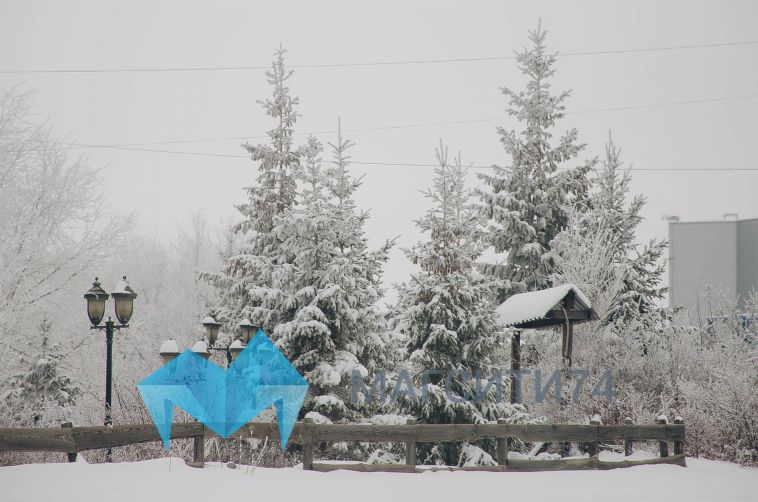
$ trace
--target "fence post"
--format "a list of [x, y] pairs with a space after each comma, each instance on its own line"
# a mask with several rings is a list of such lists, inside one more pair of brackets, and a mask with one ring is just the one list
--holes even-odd
[[[633, 450], [633, 441], [628, 439], [627, 438], [624, 442], [624, 454], [625, 456], [629, 456], [632, 454]], [[631, 425], [633, 424], [633, 420], [629, 417], [628, 417], [624, 419], [624, 424], [627, 425]]]
[[[499, 437], [496, 439], [497, 447], [497, 460], [499, 465], [507, 468], [508, 460], [507, 461], [508, 449], [508, 437]], [[506, 418], [498, 418], [497, 421], [498, 424], [503, 425], [507, 423]]]
[[[591, 441], [588, 445], [588, 452], [591, 457], [597, 457], [599, 453], [599, 445], [598, 441]], [[590, 421], [590, 425], [598, 427], [598, 429], [601, 424], [600, 416], [594, 415]]]
[[303, 434], [305, 438], [304, 442], [302, 446], [303, 450], [303, 470], [313, 470], [313, 448], [312, 429], [312, 425], [314, 422], [313, 418], [305, 417], [303, 423], [303, 427], [304, 429]]
[[[674, 455], [679, 455], [684, 453], [684, 451], [683, 446], [684, 446], [682, 441], [674, 441], [673, 450]], [[674, 420], [674, 424], [679, 424], [683, 425], [684, 421], [682, 417], [681, 416], [677, 416]]]
[[[76, 462], [77, 457], [77, 453], [75, 452], [67, 452], [67, 458], [68, 462]], [[61, 424], [61, 428], [73, 428], [73, 426], [71, 422], [68, 422]], [[73, 430], [72, 432], [72, 437], [73, 435]]]
[[191, 465], [194, 467], [203, 467], [205, 454], [204, 453], [204, 427], [201, 423], [201, 435], [193, 437], [193, 461]]
[[[415, 466], [417, 462], [416, 453], [416, 441], [407, 441], [406, 444], [406, 464], [410, 466]], [[416, 425], [416, 418], [408, 418], [406, 424], [409, 425]]]
[[[659, 442], [659, 448], [660, 454], [659, 454], [661, 458], [668, 457], [669, 455], [668, 443], [664, 439]], [[657, 420], [658, 424], [666, 425], [668, 422], [666, 416], [660, 415]]]

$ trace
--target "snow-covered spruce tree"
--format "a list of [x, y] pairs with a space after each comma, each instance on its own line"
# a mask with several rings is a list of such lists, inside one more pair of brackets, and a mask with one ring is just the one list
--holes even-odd
[[485, 271], [505, 280], [501, 298], [521, 289], [534, 290], [548, 286], [551, 263], [548, 253], [550, 242], [566, 224], [565, 206], [570, 202], [584, 197], [588, 188], [586, 174], [594, 162], [590, 160], [581, 166], [559, 172], [559, 168], [565, 166], [575, 160], [585, 145], [578, 142], [578, 131], [570, 128], [554, 145], [551, 140], [557, 121], [564, 117], [564, 103], [571, 93], [567, 91], [554, 96], [550, 92], [550, 80], [555, 72], [556, 54], [547, 54], [545, 44], [546, 32], [538, 25], [537, 30], [528, 33], [532, 46], [517, 54], [519, 69], [528, 79], [526, 89], [518, 92], [503, 86], [502, 91], [509, 99], [508, 114], [523, 124], [520, 131], [498, 128], [500, 139], [512, 163], [507, 167], [495, 166], [492, 174], [479, 174], [486, 187], [479, 191], [484, 212], [491, 221], [488, 231], [490, 243], [498, 253], [508, 253], [504, 263], [483, 266]]
[[314, 138], [310, 138], [305, 153], [305, 167], [302, 177], [302, 189], [297, 206], [275, 220], [274, 234], [292, 259], [291, 263], [276, 265], [275, 275], [279, 278], [285, 303], [278, 307], [283, 313], [273, 331], [274, 338], [293, 364], [310, 381], [310, 398], [303, 409], [320, 414], [317, 419], [340, 420], [357, 418], [361, 407], [350, 404], [350, 381], [355, 368], [364, 376], [377, 367], [385, 367], [386, 349], [383, 318], [376, 305], [381, 295], [381, 272], [392, 242], [388, 242], [377, 251], [368, 250], [364, 227], [368, 214], [358, 209], [352, 198], [361, 181], [350, 176], [347, 150], [353, 145], [338, 132], [337, 142], [331, 145], [334, 157], [328, 168], [322, 168], [321, 154], [323, 146]]
[[[342, 137], [340, 120], [338, 118], [338, 135], [336, 144], [328, 143], [332, 150], [333, 159], [325, 170], [326, 187], [331, 199], [332, 217], [339, 223], [336, 227], [336, 243], [339, 250], [337, 265], [331, 272], [335, 278], [340, 274], [340, 267], [344, 268], [344, 273], [357, 277], [354, 289], [362, 294], [350, 302], [364, 309], [363, 314], [367, 316], [365, 320], [345, 315], [350, 311], [344, 308], [341, 314], [346, 320], [340, 320], [340, 333], [349, 334], [352, 327], [360, 327], [359, 332], [365, 333], [356, 353], [362, 363], [369, 372], [380, 369], [393, 367], [396, 355], [390, 339], [390, 335], [386, 330], [385, 318], [377, 308], [377, 303], [383, 296], [382, 280], [383, 265], [387, 262], [389, 251], [395, 243], [395, 238], [389, 239], [377, 250], [368, 250], [366, 236], [364, 227], [369, 217], [369, 212], [361, 210], [356, 205], [353, 197], [356, 190], [362, 186], [362, 177], [354, 178], [349, 172], [350, 156], [346, 153], [355, 143]], [[338, 336], [339, 343], [347, 342], [351, 336], [344, 337]]]
[[661, 285], [664, 268], [661, 259], [667, 245], [665, 240], [651, 240], [647, 245], [640, 247], [636, 240], [636, 228], [642, 220], [641, 211], [645, 203], [645, 197], [639, 193], [627, 201], [631, 178], [630, 169], [624, 169], [620, 156], [621, 151], [615, 145], [609, 133], [609, 139], [605, 147], [605, 158], [593, 181], [594, 189], [589, 199], [589, 210], [580, 223], [580, 230], [587, 235], [605, 226], [610, 232], [608, 245], [616, 264], [624, 270], [624, 284], [618, 300], [613, 307], [609, 320], [622, 319], [629, 319], [641, 312], [648, 312], [654, 309], [654, 302], [662, 297], [666, 290]]
[[298, 117], [296, 109], [300, 99], [291, 96], [287, 83], [294, 72], [286, 69], [284, 59], [286, 51], [281, 47], [275, 51], [273, 66], [266, 74], [267, 79], [273, 90], [271, 98], [259, 102], [275, 123], [275, 127], [267, 133], [270, 139], [270, 143], [244, 146], [258, 166], [257, 185], [247, 188], [248, 202], [236, 207], [244, 218], [233, 229], [239, 249], [237, 253], [229, 256], [225, 268], [221, 272], [203, 274], [204, 278], [216, 286], [221, 297], [221, 303], [218, 315], [231, 331], [243, 317], [248, 317], [269, 334], [281, 319], [282, 310], [271, 307], [282, 303], [282, 294], [277, 283], [278, 279], [273, 273], [277, 267], [291, 262], [293, 257], [284, 251], [281, 241], [274, 231], [275, 222], [277, 217], [287, 214], [296, 202], [297, 179], [300, 175], [303, 149], [293, 146], [294, 126]]
[[[421, 269], [408, 282], [398, 287], [401, 320], [398, 324], [407, 336], [410, 372], [415, 375], [416, 399], [411, 399], [405, 391], [401, 392], [400, 409], [426, 423], [479, 423], [514, 415], [514, 408], [500, 402], [494, 385], [481, 397], [481, 379], [488, 379], [495, 373], [499, 362], [493, 357], [504, 339], [495, 324], [493, 301], [500, 283], [498, 279], [477, 272], [475, 261], [482, 252], [480, 211], [471, 201], [471, 192], [465, 185], [466, 170], [462, 166], [459, 157], [450, 165], [446, 148], [441, 143], [435, 154], [440, 167], [436, 168], [433, 186], [424, 194], [434, 204], [416, 224], [430, 239], [406, 251], [406, 256]], [[454, 443], [420, 446], [420, 460], [426, 462], [442, 461], [454, 466], [461, 458], [461, 445]], [[396, 381], [395, 386], [403, 385], [403, 381]]]
[[29, 341], [29, 351], [33, 353], [35, 357], [27, 358], [22, 358], [23, 370], [14, 375], [10, 379], [10, 389], [6, 393], [3, 400], [16, 414], [27, 414], [30, 416], [14, 416], [14, 422], [36, 424], [48, 402], [61, 407], [73, 404], [80, 391], [71, 377], [61, 372], [59, 365], [62, 355], [58, 344], [50, 344], [50, 338], [52, 323], [44, 318], [39, 325], [39, 337]]

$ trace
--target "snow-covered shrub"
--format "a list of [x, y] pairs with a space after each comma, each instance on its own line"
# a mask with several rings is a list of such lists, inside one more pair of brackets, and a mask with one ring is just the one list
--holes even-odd
[[469, 443], [466, 443], [462, 445], [458, 466], [471, 466], [486, 465], [490, 466], [497, 465], [497, 463], [491, 455], [477, 446]]
[[404, 462], [404, 459], [402, 455], [394, 453], [381, 449], [375, 449], [370, 455], [366, 461], [366, 463], [371, 464], [400, 464]]

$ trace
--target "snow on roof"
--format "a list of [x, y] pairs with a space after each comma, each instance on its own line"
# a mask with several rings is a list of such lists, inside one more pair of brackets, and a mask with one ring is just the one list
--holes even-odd
[[542, 318], [562, 300], [572, 290], [577, 299], [587, 307], [591, 309], [591, 302], [574, 284], [565, 284], [560, 286], [542, 290], [517, 294], [510, 297], [496, 309], [496, 316], [498, 325], [507, 327]]

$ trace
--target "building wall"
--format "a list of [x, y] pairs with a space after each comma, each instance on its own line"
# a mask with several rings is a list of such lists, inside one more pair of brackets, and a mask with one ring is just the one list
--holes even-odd
[[743, 220], [738, 222], [737, 248], [737, 291], [742, 302], [748, 299], [751, 292], [758, 293], [758, 259], [758, 218], [754, 219]]
[[[702, 294], [706, 287], [717, 288], [725, 295], [727, 300], [732, 301], [736, 300], [738, 289], [738, 254], [737, 221], [718, 221], [716, 222], [670, 222], [669, 227], [669, 267], [670, 289], [669, 301], [672, 306], [696, 307], [698, 293]], [[744, 246], [749, 247], [751, 243], [747, 237], [744, 241]], [[749, 257], [751, 252], [745, 248], [744, 256]]]

